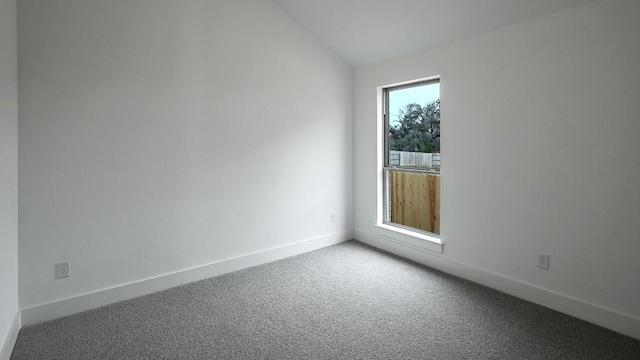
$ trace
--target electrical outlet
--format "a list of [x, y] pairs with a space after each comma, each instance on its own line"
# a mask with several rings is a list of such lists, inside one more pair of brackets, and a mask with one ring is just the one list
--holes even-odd
[[537, 262], [537, 266], [540, 268], [545, 269], [549, 269], [549, 254], [543, 253], [538, 253]]
[[331, 223], [335, 223], [336, 221], [336, 217], [334, 213], [331, 213]]
[[60, 263], [56, 263], [55, 266], [55, 279], [65, 278], [70, 276], [70, 264], [67, 260], [67, 262]]

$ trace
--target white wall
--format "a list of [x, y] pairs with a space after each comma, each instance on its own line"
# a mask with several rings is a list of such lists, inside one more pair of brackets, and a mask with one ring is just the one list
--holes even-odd
[[[640, 2], [633, 0], [600, 1], [383, 63], [358, 69], [354, 73], [354, 189], [357, 238], [487, 284], [511, 283], [502, 288], [523, 297], [554, 306], [544, 298], [555, 297], [555, 308], [566, 310], [575, 304], [586, 304], [580, 315], [614, 328], [604, 319], [589, 318], [589, 309], [600, 309], [629, 320], [627, 328], [618, 330], [640, 337], [640, 240], [640, 58]], [[441, 74], [442, 128], [442, 215], [441, 238], [445, 244], [443, 256], [413, 253], [376, 236], [376, 90], [379, 86]], [[536, 268], [536, 255], [538, 251], [550, 253], [550, 270]]]
[[[81, 0], [25, 0], [19, 2], [19, 137], [20, 185], [20, 307], [28, 308], [88, 293], [301, 241], [330, 236], [351, 237], [352, 223], [351, 69], [314, 39], [270, 1], [142, 0], [91, 1]], [[54, 280], [54, 262], [71, 261], [71, 278]], [[337, 223], [330, 223], [330, 213], [336, 213]]]
[[0, 359], [7, 358], [12, 348], [16, 330], [19, 326], [18, 303], [18, 224], [17, 149], [17, 58], [16, 35], [16, 0], [0, 0]]

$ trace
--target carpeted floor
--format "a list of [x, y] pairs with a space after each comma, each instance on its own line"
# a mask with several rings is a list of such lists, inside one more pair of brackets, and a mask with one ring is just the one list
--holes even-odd
[[640, 359], [640, 341], [393, 256], [354, 241], [345, 243], [279, 261], [179, 287], [75, 315], [22, 329], [11, 359], [378, 359]]

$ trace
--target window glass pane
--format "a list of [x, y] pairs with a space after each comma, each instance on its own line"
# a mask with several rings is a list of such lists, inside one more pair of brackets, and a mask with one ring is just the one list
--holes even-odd
[[387, 221], [397, 224], [435, 234], [440, 234], [440, 178], [439, 174], [410, 171], [387, 170], [387, 188], [388, 200]]
[[440, 101], [439, 80], [429, 82], [386, 89], [386, 104], [388, 140], [386, 149], [387, 153], [384, 178], [385, 184], [385, 204], [384, 215], [385, 221], [394, 225], [433, 234], [440, 234], [440, 167], [441, 163], [440, 152]]
[[427, 84], [388, 90], [388, 97], [388, 161], [388, 165], [395, 166], [409, 166], [439, 170], [440, 166], [440, 105], [439, 82], [432, 82]]

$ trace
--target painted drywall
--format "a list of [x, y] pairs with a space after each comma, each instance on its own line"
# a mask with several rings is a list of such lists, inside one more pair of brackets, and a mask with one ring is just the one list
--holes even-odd
[[[442, 171], [441, 238], [444, 244], [444, 254], [417, 256], [426, 264], [448, 263], [451, 269], [459, 264], [539, 289], [623, 315], [635, 322], [637, 337], [640, 318], [640, 261], [640, 190], [640, 120], [640, 43], [639, 2], [634, 0], [610, 0], [596, 2], [371, 66], [356, 69], [354, 73], [354, 190], [356, 237], [386, 241], [376, 236], [376, 181], [379, 175], [376, 162], [377, 87], [437, 75], [441, 75], [442, 137]], [[536, 267], [536, 252], [550, 253], [550, 270], [543, 270]], [[515, 294], [532, 299], [520, 287]]]
[[18, 205], [17, 132], [17, 49], [16, 0], [0, 0], [0, 360], [8, 353], [13, 346], [12, 335], [15, 330], [18, 312]]
[[[270, 1], [141, 0], [111, 1], [59, 0], [25, 0], [18, 3], [19, 94], [20, 230], [20, 305], [24, 309], [306, 240], [352, 231], [352, 70]], [[54, 262], [71, 261], [71, 277], [54, 281]]]

